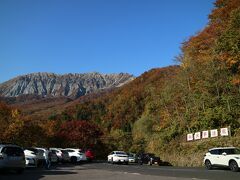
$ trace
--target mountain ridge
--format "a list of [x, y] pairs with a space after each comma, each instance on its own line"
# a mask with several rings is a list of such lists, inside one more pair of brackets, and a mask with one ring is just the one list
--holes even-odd
[[16, 97], [22, 95], [39, 95], [44, 97], [47, 96], [58, 97], [62, 96], [69, 97], [74, 99], [87, 94], [111, 88], [119, 87], [131, 81], [136, 77], [127, 73], [103, 74], [97, 72], [87, 73], [69, 73], [61, 75], [53, 73], [39, 72], [37, 73], [32, 73], [24, 75], [18, 76], [14, 78], [0, 84], [0, 96], [7, 97]]

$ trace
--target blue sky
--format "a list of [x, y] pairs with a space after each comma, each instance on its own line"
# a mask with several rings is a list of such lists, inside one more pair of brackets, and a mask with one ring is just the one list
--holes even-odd
[[84, 73], [89, 72], [112, 73], [126, 72], [138, 76], [151, 68], [162, 67], [174, 64], [174, 57], [180, 53], [180, 49], [181, 43], [196, 33], [204, 28], [208, 21], [208, 15], [214, 7], [214, 0], [0, 0], [0, 83], [10, 79], [16, 76], [36, 72], [51, 72], [59, 74], [70, 73]]

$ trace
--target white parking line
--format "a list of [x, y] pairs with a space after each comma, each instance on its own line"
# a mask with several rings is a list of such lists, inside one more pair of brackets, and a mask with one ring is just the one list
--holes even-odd
[[139, 173], [134, 173], [124, 172], [124, 174], [128, 174], [137, 175], [142, 175]]

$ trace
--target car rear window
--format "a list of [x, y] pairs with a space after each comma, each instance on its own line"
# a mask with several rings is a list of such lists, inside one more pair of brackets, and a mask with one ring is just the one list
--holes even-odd
[[122, 155], [126, 155], [126, 153], [124, 152], [116, 152], [116, 154]]
[[149, 152], [148, 156], [152, 157], [156, 156], [154, 154], [150, 153]]
[[4, 153], [8, 156], [22, 156], [24, 153], [22, 149], [18, 147], [5, 147], [2, 149], [2, 153]]
[[68, 151], [64, 150], [62, 150], [60, 151], [64, 154], [68, 154]]
[[73, 150], [66, 150], [69, 152], [76, 152]]
[[52, 155], [56, 155], [56, 151], [50, 151], [48, 152], [52, 154]]

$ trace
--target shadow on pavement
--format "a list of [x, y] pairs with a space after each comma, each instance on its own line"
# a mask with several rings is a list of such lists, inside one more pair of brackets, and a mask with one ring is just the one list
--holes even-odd
[[161, 166], [172, 166], [172, 164], [166, 161], [162, 161], [160, 165]]
[[[60, 164], [53, 164], [49, 170], [42, 167], [34, 168], [26, 168], [24, 172], [22, 174], [18, 174], [14, 171], [10, 171], [4, 170], [6, 171], [0, 171], [0, 180], [38, 180], [45, 177], [45, 176], [58, 175], [70, 175], [77, 174], [77, 173], [73, 171], [85, 170], [87, 168], [82, 168], [81, 164], [82, 165], [87, 164], [92, 164], [87, 162], [85, 163], [78, 163], [72, 164], [68, 163]], [[101, 163], [103, 162], [98, 162]]]
[[50, 175], [61, 175], [78, 174], [76, 173], [71, 171], [65, 170], [58, 171], [56, 167], [56, 169], [52, 168], [49, 170], [48, 170], [37, 168], [36, 169], [30, 168], [31, 169], [27, 169], [21, 174], [17, 174], [16, 172], [12, 171], [5, 171], [0, 173], [0, 180], [38, 180], [45, 177], [45, 176]]

